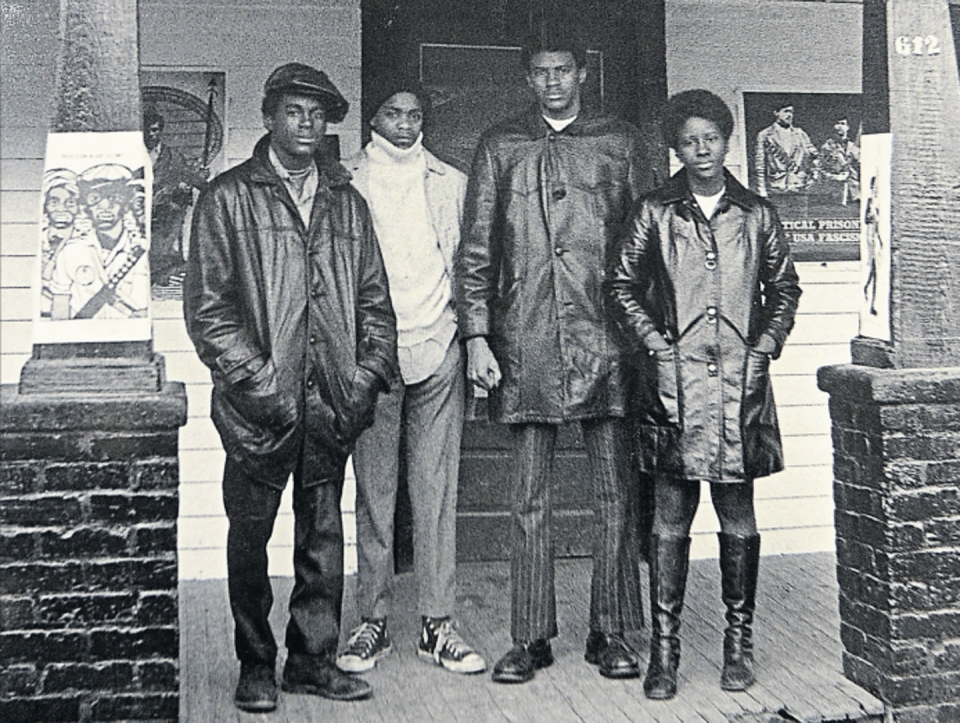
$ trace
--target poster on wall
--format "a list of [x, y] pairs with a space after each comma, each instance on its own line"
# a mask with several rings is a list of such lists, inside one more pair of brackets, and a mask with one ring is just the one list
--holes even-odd
[[52, 133], [48, 135], [41, 195], [38, 275], [34, 282], [34, 344], [74, 342], [131, 341], [150, 339], [148, 254], [149, 250], [150, 205], [148, 195], [153, 173], [139, 132], [92, 132], [84, 133]]
[[860, 335], [892, 342], [890, 311], [891, 268], [891, 186], [892, 134], [870, 134], [862, 137], [861, 186], [860, 217], [862, 222], [860, 239], [861, 251], [861, 264]]
[[143, 70], [141, 76], [144, 141], [150, 156], [154, 179], [150, 261], [152, 294], [155, 299], [181, 299], [186, 256], [189, 249], [189, 229], [195, 200], [209, 179], [223, 170], [224, 108], [225, 73], [221, 72], [195, 71]]
[[860, 246], [859, 200], [860, 196], [860, 131], [861, 103], [859, 94], [767, 92], [743, 92], [743, 103], [750, 188], [777, 205], [795, 259], [800, 260], [850, 260], [858, 258]]

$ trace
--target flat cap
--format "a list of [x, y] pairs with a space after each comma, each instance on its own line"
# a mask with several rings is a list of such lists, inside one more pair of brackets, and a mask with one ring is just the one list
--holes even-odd
[[309, 66], [299, 63], [289, 63], [276, 68], [267, 79], [264, 86], [264, 95], [286, 92], [320, 98], [324, 104], [328, 123], [340, 123], [345, 117], [349, 108], [349, 104], [325, 73]]

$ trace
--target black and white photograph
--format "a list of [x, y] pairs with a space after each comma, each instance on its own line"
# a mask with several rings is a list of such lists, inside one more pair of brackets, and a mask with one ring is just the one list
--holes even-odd
[[0, 0], [0, 722], [27, 723], [960, 723], [960, 0]]

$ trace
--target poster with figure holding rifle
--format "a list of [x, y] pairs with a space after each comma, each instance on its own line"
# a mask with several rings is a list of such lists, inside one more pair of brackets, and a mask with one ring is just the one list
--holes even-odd
[[34, 343], [118, 341], [149, 339], [149, 270], [148, 266], [151, 174], [140, 132], [113, 132], [109, 133], [51, 133], [48, 138], [42, 186], [38, 272], [34, 332]]
[[795, 260], [823, 261], [857, 259], [859, 252], [860, 219], [858, 215], [860, 191], [860, 98], [858, 94], [832, 93], [745, 92], [743, 96], [747, 159], [751, 189], [772, 201], [777, 207]]

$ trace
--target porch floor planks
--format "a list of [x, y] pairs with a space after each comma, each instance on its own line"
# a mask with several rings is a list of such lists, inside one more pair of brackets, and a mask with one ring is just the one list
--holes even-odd
[[[794, 608], [786, 598], [775, 599], [769, 602], [780, 607], [779, 616], [787, 617], [794, 609], [799, 611], [796, 627], [811, 644], [818, 647], [817, 657], [833, 663], [828, 670], [817, 668], [819, 691], [825, 701], [831, 702], [831, 708], [824, 720], [832, 720], [833, 711], [847, 711], [853, 706], [860, 707], [864, 715], [882, 715], [882, 706], [875, 698], [843, 676], [841, 659], [842, 647], [838, 638], [839, 620], [834, 566], [826, 564], [822, 567], [814, 567], [813, 556], [791, 556], [791, 567], [777, 566], [772, 569], [771, 576], [780, 581], [781, 585], [791, 587], [789, 598], [798, 602]], [[801, 589], [795, 583], [799, 580], [810, 580], [810, 585]], [[833, 563], [833, 556], [816, 556], [828, 558], [823, 563]], [[832, 584], [827, 584], [828, 578]]]
[[[556, 663], [527, 684], [512, 686], [492, 684], [489, 673], [461, 677], [417, 659], [416, 643], [420, 624], [412, 575], [397, 576], [389, 631], [394, 651], [364, 678], [375, 688], [372, 701], [339, 703], [315, 697], [282, 694], [277, 711], [265, 716], [238, 712], [231, 701], [239, 667], [233, 656], [233, 628], [224, 580], [181, 582], [181, 720], [187, 723], [309, 723], [320, 720], [336, 723], [420, 723], [425, 720], [458, 723], [726, 723], [739, 720], [778, 720], [782, 709], [805, 723], [862, 719], [867, 715], [882, 719], [882, 704], [841, 675], [834, 555], [819, 553], [810, 555], [771, 556], [761, 559], [756, 630], [758, 683], [745, 693], [727, 693], [719, 689], [724, 621], [717, 560], [692, 561], [681, 635], [683, 642], [678, 696], [670, 701], [648, 701], [642, 694], [642, 680], [610, 681], [583, 660], [588, 621], [591, 562], [585, 559], [557, 561], [559, 637], [553, 641]], [[462, 633], [486, 658], [490, 668], [509, 647], [509, 568], [506, 562], [460, 564], [457, 615]], [[279, 678], [285, 654], [282, 642], [292, 579], [274, 579], [275, 604], [270, 618], [281, 647], [277, 673]], [[353, 603], [355, 578], [347, 578], [342, 640], [358, 619]], [[646, 629], [630, 636], [645, 671], [649, 644], [649, 617]], [[643, 566], [644, 608], [649, 612], [646, 570]]]

